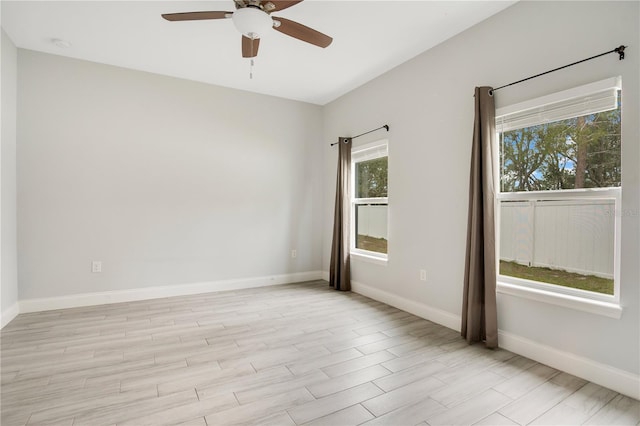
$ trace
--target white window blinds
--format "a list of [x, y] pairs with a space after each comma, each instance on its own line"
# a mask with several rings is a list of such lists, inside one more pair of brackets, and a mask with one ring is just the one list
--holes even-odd
[[578, 87], [497, 110], [496, 115], [496, 121], [497, 131], [502, 132], [558, 121], [615, 109], [618, 107], [618, 99], [621, 82], [620, 76]]
[[369, 144], [356, 147], [352, 147], [352, 162], [361, 162], [369, 160], [388, 156], [388, 148], [387, 141], [383, 140]]

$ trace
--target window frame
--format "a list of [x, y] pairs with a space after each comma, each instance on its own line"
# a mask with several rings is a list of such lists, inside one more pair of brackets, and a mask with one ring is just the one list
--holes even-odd
[[[525, 298], [620, 319], [622, 312], [620, 301], [621, 218], [620, 216], [622, 187], [589, 188], [558, 190], [502, 192], [501, 177], [502, 170], [499, 160], [500, 143], [497, 143], [494, 150], [494, 159], [496, 166], [496, 194], [495, 198], [496, 224], [496, 254], [497, 292]], [[613, 200], [613, 211], [608, 213], [614, 216], [614, 241], [613, 266], [614, 294], [611, 295], [509, 276], [500, 274], [500, 261], [501, 203], [505, 201], [560, 200], [568, 202], [595, 198], [600, 199]], [[537, 108], [579, 97], [586, 97], [595, 92], [614, 87], [622, 90], [621, 77], [614, 77], [512, 105], [496, 109], [496, 133], [498, 142], [501, 134], [500, 119], [506, 115]]]
[[[383, 253], [366, 250], [356, 247], [357, 236], [356, 229], [356, 210], [358, 205], [380, 204], [384, 204], [388, 207], [388, 193], [386, 197], [356, 198], [356, 164], [360, 162], [372, 160], [386, 157], [388, 162], [389, 155], [387, 138], [362, 145], [356, 146], [352, 146], [350, 170], [351, 189], [350, 210], [350, 254], [357, 257], [377, 263], [386, 264], [388, 257], [388, 245], [387, 248], [387, 253]], [[358, 161], [359, 154], [369, 151], [379, 150], [384, 147], [384, 154], [371, 156]], [[389, 228], [389, 215], [387, 209], [387, 244], [389, 240], [388, 230]]]

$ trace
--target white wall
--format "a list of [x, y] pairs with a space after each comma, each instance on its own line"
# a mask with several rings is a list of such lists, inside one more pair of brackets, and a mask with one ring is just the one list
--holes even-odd
[[1, 145], [1, 254], [0, 268], [1, 272], [0, 307], [1, 326], [3, 326], [17, 314], [18, 287], [17, 274], [16, 212], [16, 108], [17, 51], [11, 40], [2, 29], [1, 34]]
[[[321, 108], [313, 105], [20, 49], [18, 53], [18, 232], [19, 298], [23, 300], [98, 292], [228, 280], [316, 271], [321, 269], [321, 241], [322, 165], [315, 159], [321, 157]], [[103, 273], [91, 273], [91, 260], [103, 261]], [[296, 248], [299, 256], [292, 260], [290, 250]]]
[[[466, 236], [470, 147], [473, 124], [473, 91], [475, 86], [490, 85], [495, 87], [626, 44], [631, 47], [624, 62], [612, 55], [496, 92], [498, 107], [613, 76], [623, 75], [622, 166], [622, 211], [621, 319], [615, 319], [503, 294], [498, 295], [500, 336], [552, 353], [564, 354], [565, 358], [600, 366], [602, 372], [610, 367], [636, 382], [640, 369], [640, 300], [638, 260], [640, 256], [639, 136], [639, 2], [526, 2], [522, 1], [331, 103], [325, 107], [325, 142], [324, 270], [328, 270], [335, 182], [336, 151], [328, 142], [387, 124], [391, 130], [387, 136], [383, 131], [354, 140], [356, 145], [384, 137], [389, 138], [389, 260], [386, 267], [352, 258], [352, 279], [368, 288], [367, 293], [382, 295], [398, 304], [431, 313], [458, 328], [461, 309]], [[419, 269], [427, 269], [427, 283], [419, 282]]]

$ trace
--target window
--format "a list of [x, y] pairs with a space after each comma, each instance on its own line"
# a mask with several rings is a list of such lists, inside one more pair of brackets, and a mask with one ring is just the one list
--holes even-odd
[[620, 210], [621, 190], [621, 78], [613, 78], [496, 110], [496, 121], [499, 149], [500, 191], [497, 196], [499, 207], [499, 280], [508, 284], [580, 298], [614, 303], [618, 302], [620, 224], [615, 212]]
[[382, 259], [387, 259], [388, 222], [388, 145], [386, 140], [362, 146], [352, 148], [351, 167], [352, 179], [351, 222], [351, 253]]

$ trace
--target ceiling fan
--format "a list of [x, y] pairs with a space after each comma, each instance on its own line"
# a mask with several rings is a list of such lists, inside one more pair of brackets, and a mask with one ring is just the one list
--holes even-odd
[[333, 39], [327, 35], [294, 21], [279, 17], [271, 16], [271, 12], [278, 12], [302, 2], [304, 0], [234, 0], [236, 12], [224, 11], [208, 11], [161, 14], [163, 18], [169, 21], [186, 21], [220, 19], [231, 19], [238, 31], [242, 32], [242, 56], [246, 58], [252, 58], [257, 56], [261, 36], [272, 28], [287, 35], [314, 45], [324, 48], [330, 45]]

